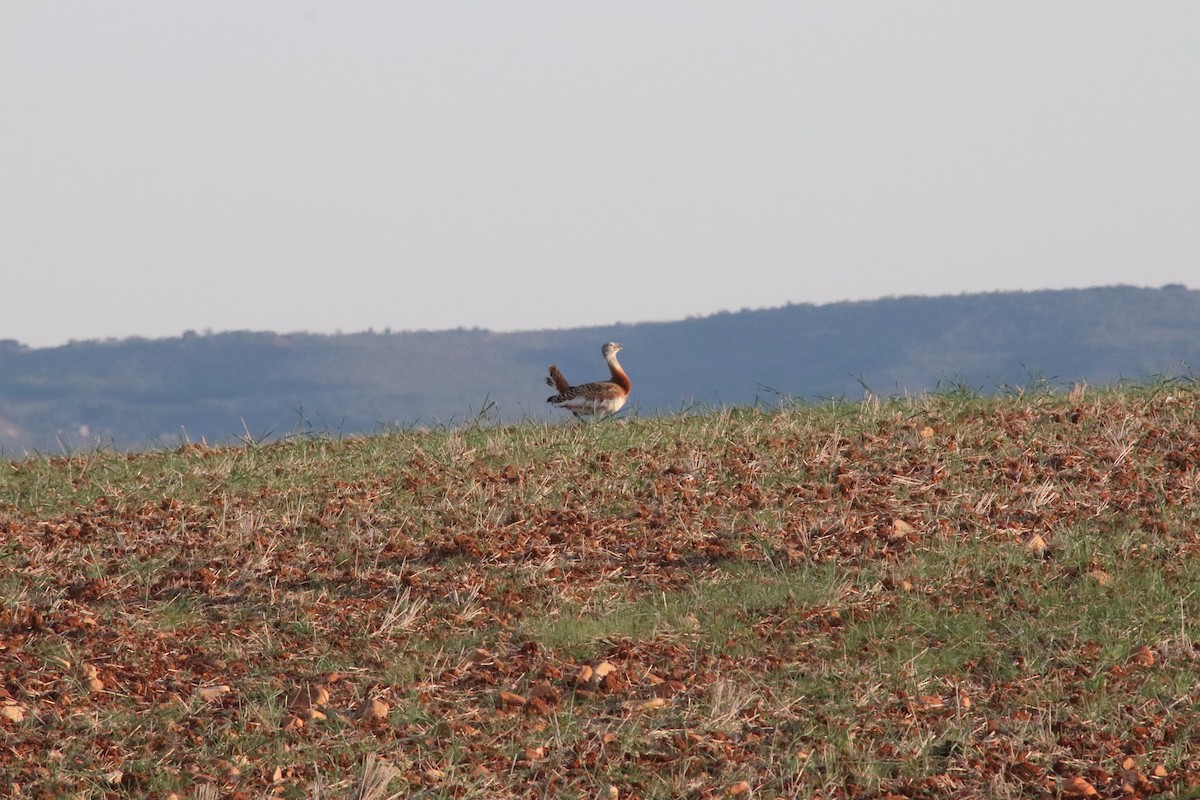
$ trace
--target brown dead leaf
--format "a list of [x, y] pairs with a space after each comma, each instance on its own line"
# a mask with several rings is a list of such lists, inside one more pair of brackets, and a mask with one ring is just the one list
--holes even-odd
[[1124, 769], [1122, 775], [1122, 791], [1126, 794], [1139, 794], [1147, 795], [1153, 792], [1154, 787], [1146, 776], [1135, 769]]
[[1098, 795], [1097, 791], [1088, 781], [1083, 778], [1078, 776], [1074, 776], [1063, 780], [1062, 785], [1062, 792], [1065, 797], [1080, 798], [1094, 797]]
[[362, 719], [374, 720], [387, 718], [390, 712], [390, 708], [389, 704], [381, 700], [375, 699], [365, 699], [358, 705], [357, 712], [357, 716]]
[[592, 674], [591, 678], [594, 682], [602, 679], [609, 674], [617, 670], [617, 667], [608, 661], [603, 661], [592, 669]]
[[587, 688], [608, 692], [615, 692], [625, 688], [626, 682], [619, 669], [614, 664], [604, 661], [591, 668], [591, 675], [586, 684]]
[[498, 696], [501, 706], [519, 707], [523, 706], [528, 702], [526, 698], [513, 692], [506, 690], [501, 690]]
[[550, 706], [557, 706], [561, 701], [561, 692], [547, 681], [541, 681], [530, 688], [529, 694], [532, 699], [539, 700]]
[[1036, 555], [1043, 555], [1046, 551], [1048, 547], [1046, 540], [1039, 533], [1033, 533], [1025, 539], [1024, 546], [1031, 552]]
[[934, 429], [930, 426], [924, 426], [920, 431], [919, 435], [923, 440], [927, 440], [931, 439], [936, 435]]
[[751, 787], [748, 781], [743, 780], [730, 785], [725, 792], [725, 796], [730, 797], [735, 797], [749, 794], [751, 790]]
[[1154, 654], [1150, 648], [1145, 645], [1141, 645], [1133, 650], [1128, 659], [1129, 663], [1141, 666], [1152, 666], [1155, 662]]
[[916, 530], [914, 526], [902, 519], [897, 518], [892, 521], [892, 529], [887, 536], [890, 541], [899, 541], [905, 539]]
[[323, 685], [316, 685], [303, 687], [295, 692], [289, 697], [287, 705], [292, 712], [305, 712], [312, 708], [326, 705], [330, 698], [330, 691]]
[[1030, 782], [1043, 775], [1044, 771], [1029, 761], [1021, 760], [1009, 766], [1008, 771], [1019, 780], [1023, 782]]
[[7, 701], [0, 706], [0, 717], [8, 720], [14, 723], [19, 723], [23, 721], [25, 717], [26, 709], [22, 706], [14, 702]]
[[231, 690], [231, 686], [223, 685], [216, 685], [201, 687], [196, 690], [196, 696], [204, 702], [209, 703], [217, 702], [223, 696]]
[[100, 678], [98, 669], [93, 664], [83, 664], [82, 669], [85, 679], [90, 691], [95, 692], [103, 691], [105, 684]]
[[924, 708], [930, 710], [936, 710], [945, 708], [946, 704], [944, 699], [938, 695], [922, 695], [917, 698], [920, 705]]

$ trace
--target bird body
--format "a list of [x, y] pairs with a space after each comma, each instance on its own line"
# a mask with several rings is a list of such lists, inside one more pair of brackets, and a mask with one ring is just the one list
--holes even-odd
[[631, 382], [615, 356], [623, 348], [619, 343], [608, 342], [602, 348], [602, 354], [610, 370], [611, 379], [572, 386], [555, 364], [551, 364], [546, 382], [559, 393], [546, 399], [548, 403], [570, 411], [579, 419], [589, 418], [597, 420], [615, 413], [624, 405], [631, 388]]

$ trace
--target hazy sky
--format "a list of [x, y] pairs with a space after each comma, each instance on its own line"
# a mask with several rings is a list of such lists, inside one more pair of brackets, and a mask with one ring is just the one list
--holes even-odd
[[358, 2], [76, 2], [0, 0], [0, 336], [40, 346], [84, 338], [175, 335], [185, 330], [533, 329], [681, 318], [720, 310], [900, 295], [1107, 285], [1200, 284], [1200, 2], [803, 2]]

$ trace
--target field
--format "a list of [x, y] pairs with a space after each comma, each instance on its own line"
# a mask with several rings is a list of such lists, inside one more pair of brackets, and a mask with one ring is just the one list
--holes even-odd
[[1039, 390], [989, 398], [958, 391], [920, 398], [739, 410], [585, 425], [478, 425], [341, 440], [316, 437], [224, 448], [197, 446], [136, 454], [101, 452], [0, 463], [0, 789], [12, 797], [461, 798], [685, 798], [1200, 797], [1200, 386], [1184, 381], [1065, 394]]

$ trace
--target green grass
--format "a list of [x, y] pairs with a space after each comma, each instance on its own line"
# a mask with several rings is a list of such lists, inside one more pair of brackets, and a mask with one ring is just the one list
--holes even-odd
[[557, 605], [532, 621], [522, 632], [540, 645], [583, 659], [595, 656], [598, 645], [621, 639], [650, 639], [673, 636], [687, 638], [692, 646], [737, 655], [739, 645], [749, 651], [757, 642], [750, 625], [761, 616], [789, 604], [814, 608], [833, 607], [844, 588], [843, 580], [832, 567], [824, 565], [795, 570], [779, 570], [762, 566], [738, 564], [709, 571], [686, 589], [626, 599], [618, 592], [610, 597], [594, 597], [586, 604]]
[[[0, 671], [24, 721], [5, 721], [0, 776], [44, 797], [188, 796], [211, 784], [223, 794], [352, 797], [368, 756], [378, 755], [396, 793], [420, 797], [599, 796], [611, 784], [625, 797], [719, 797], [742, 780], [759, 796], [1055, 796], [1063, 779], [1081, 775], [1106, 796], [1189, 796], [1200, 782], [1198, 702], [1200, 591], [1200, 393], [1188, 382], [1060, 395], [1043, 390], [987, 399], [960, 390], [930, 397], [730, 411], [580, 426], [469, 427], [334, 441], [309, 436], [276, 444], [30, 459], [0, 465]], [[315, 717], [290, 699], [317, 686], [329, 693]], [[388, 703], [383, 719], [364, 718], [358, 711], [369, 698]], [[604, 661], [614, 670], [602, 681], [582, 677]], [[200, 689], [230, 686], [225, 695], [204, 701]]]

